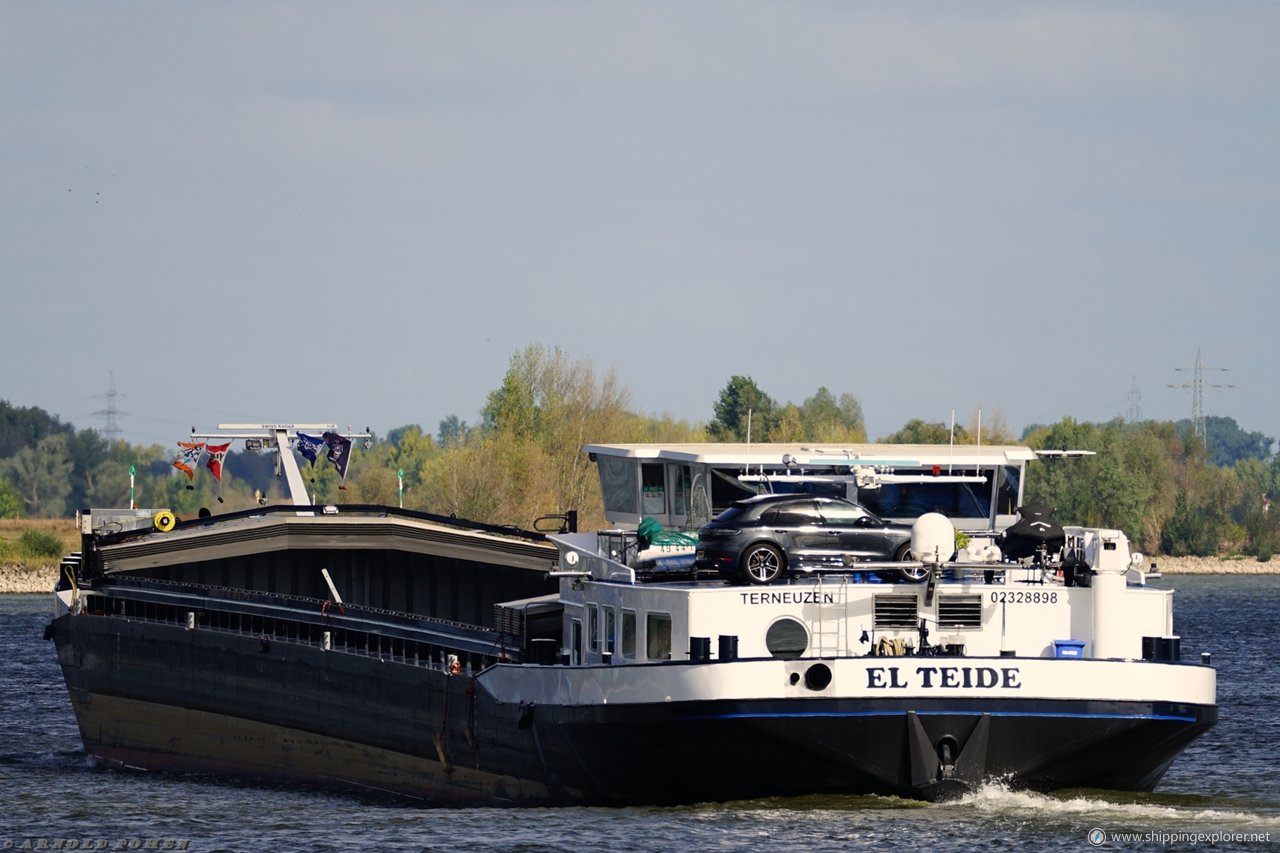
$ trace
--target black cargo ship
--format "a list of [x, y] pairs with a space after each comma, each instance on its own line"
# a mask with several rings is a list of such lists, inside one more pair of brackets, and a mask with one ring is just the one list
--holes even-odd
[[[1068, 585], [1039, 563], [933, 564], [925, 584], [882, 584], [859, 565], [784, 578], [773, 586], [748, 586], [702, 575], [629, 529], [546, 535], [379, 506], [269, 506], [180, 522], [139, 512], [84, 512], [82, 551], [65, 561], [50, 629], [87, 753], [111, 765], [389, 792], [440, 805], [669, 804], [797, 794], [880, 793], [933, 799], [954, 796], [992, 779], [1039, 790], [1081, 786], [1149, 791], [1181, 750], [1216, 721], [1214, 670], [1204, 662], [1184, 663], [1172, 632], [1170, 594], [1125, 581], [1133, 566], [1115, 531], [1067, 530], [1077, 558], [1091, 567], [1093, 583]], [[290, 464], [289, 426], [267, 430]]]

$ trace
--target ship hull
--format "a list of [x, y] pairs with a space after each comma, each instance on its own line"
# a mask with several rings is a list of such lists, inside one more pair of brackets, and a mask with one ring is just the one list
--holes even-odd
[[[892, 794], [930, 799], [951, 797], [991, 779], [1041, 791], [1075, 786], [1150, 791], [1179, 752], [1217, 720], [1211, 703], [1095, 699], [850, 696], [700, 698], [683, 695], [635, 701], [556, 700], [556, 689], [581, 668], [504, 664], [473, 674], [371, 654], [338, 653], [306, 644], [110, 617], [66, 614], [54, 622], [53, 635], [87, 753], [113, 765], [387, 792], [441, 805], [670, 804], [809, 794]], [[699, 665], [720, 673], [754, 665], [747, 661], [707, 664], [683, 662], [655, 667], [612, 667], [677, 682]]]

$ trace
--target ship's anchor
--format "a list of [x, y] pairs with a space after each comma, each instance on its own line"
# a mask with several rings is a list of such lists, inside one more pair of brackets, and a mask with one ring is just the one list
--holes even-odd
[[982, 714], [965, 739], [963, 746], [955, 735], [948, 733], [933, 741], [915, 712], [907, 712], [907, 743], [910, 772], [910, 786], [913, 791], [924, 794], [930, 799], [940, 799], [958, 795], [981, 784], [986, 768], [991, 714]]

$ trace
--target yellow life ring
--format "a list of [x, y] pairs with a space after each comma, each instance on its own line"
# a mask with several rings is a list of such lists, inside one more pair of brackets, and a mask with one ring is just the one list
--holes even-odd
[[177, 522], [175, 515], [170, 510], [163, 510], [155, 514], [153, 521], [155, 529], [161, 532], [168, 532], [174, 529]]

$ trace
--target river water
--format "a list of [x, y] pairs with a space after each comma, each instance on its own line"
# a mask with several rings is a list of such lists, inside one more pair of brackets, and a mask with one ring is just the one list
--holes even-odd
[[774, 799], [676, 808], [430, 809], [398, 801], [293, 788], [259, 786], [213, 779], [101, 769], [85, 757], [51, 644], [40, 639], [51, 614], [49, 596], [0, 596], [0, 849], [184, 849], [193, 851], [328, 850], [613, 851], [617, 850], [818, 851], [926, 849], [988, 851], [1006, 849], [1061, 850], [1280, 849], [1280, 708], [1273, 697], [1280, 654], [1280, 576], [1183, 576], [1154, 582], [1177, 590], [1174, 624], [1187, 659], [1209, 650], [1219, 671], [1220, 723], [1177, 760], [1153, 795], [1130, 795], [1098, 791], [1070, 791], [1048, 796], [988, 787], [955, 803], [923, 804], [890, 797], [837, 797]]

